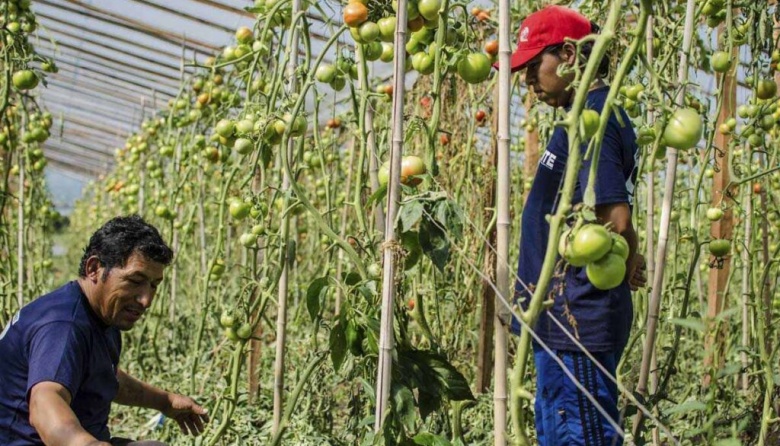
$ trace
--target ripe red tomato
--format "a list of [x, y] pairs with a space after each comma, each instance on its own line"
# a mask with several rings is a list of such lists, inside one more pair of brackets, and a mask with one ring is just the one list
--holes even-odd
[[478, 110], [475, 114], [475, 118], [477, 122], [481, 122], [480, 123], [484, 121], [486, 117], [486, 112], [483, 110]]
[[760, 194], [762, 191], [762, 185], [759, 183], [754, 183], [753, 186], [753, 190], [754, 194]]
[[368, 17], [368, 11], [367, 7], [363, 4], [356, 1], [351, 1], [348, 5], [344, 7], [343, 16], [344, 23], [351, 27], [356, 27], [366, 21]]
[[412, 156], [403, 156], [401, 164], [401, 182], [406, 185], [415, 186], [422, 181], [420, 178], [416, 178], [416, 176], [424, 174], [426, 170], [423, 160], [419, 157], [411, 155]]
[[425, 22], [423, 17], [418, 15], [418, 16], [413, 19], [408, 20], [407, 22], [407, 26], [410, 31], [415, 32], [421, 30], [424, 26]]
[[493, 56], [497, 55], [498, 49], [498, 41], [494, 39], [489, 41], [485, 43], [484, 48], [485, 52], [490, 55]]

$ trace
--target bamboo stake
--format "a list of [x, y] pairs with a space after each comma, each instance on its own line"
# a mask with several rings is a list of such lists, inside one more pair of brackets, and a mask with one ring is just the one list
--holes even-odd
[[[369, 159], [369, 177], [372, 194], [379, 189], [377, 153], [376, 146], [376, 135], [373, 123], [374, 112], [371, 104], [368, 100], [369, 87], [368, 82], [368, 71], [365, 60], [363, 44], [358, 44], [356, 51], [356, 62], [358, 70], [358, 74], [359, 88], [361, 92], [360, 105], [360, 116], [361, 122], [359, 123], [362, 136], [361, 142], [361, 146], [365, 145], [366, 154]], [[385, 216], [383, 208], [379, 202], [374, 205], [374, 212], [376, 228], [377, 232], [384, 234], [385, 230]], [[362, 170], [364, 166], [358, 166]]]
[[[349, 161], [349, 167], [347, 173], [346, 191], [350, 191], [354, 172], [355, 156], [355, 139], [354, 137], [350, 139], [348, 151]], [[349, 207], [346, 203], [344, 203], [341, 215], [341, 221], [339, 235], [342, 239], [345, 237], [346, 233], [348, 219], [347, 219]], [[337, 266], [336, 277], [341, 277], [343, 269], [344, 259], [344, 251], [339, 249], [337, 256], [338, 262]], [[340, 286], [337, 290], [335, 298], [335, 314], [338, 315], [340, 313], [343, 289]]]
[[[511, 79], [510, 19], [511, 13], [509, 0], [498, 0], [499, 16], [499, 29], [498, 33], [499, 47], [498, 57], [499, 63], [498, 78], [496, 86], [498, 90], [497, 146], [497, 175], [496, 198], [497, 217], [496, 230], [496, 283], [499, 296], [510, 296], [509, 272], [510, 196], [510, 183], [511, 175], [509, 154], [510, 150], [510, 132], [509, 123], [511, 111], [510, 107]], [[495, 377], [493, 403], [494, 409], [494, 445], [499, 446], [506, 446], [507, 408], [508, 340], [508, 332], [504, 321], [512, 321], [505, 306], [497, 301], [494, 320], [495, 358]], [[515, 436], [521, 441], [526, 440], [524, 431], [516, 431]]]
[[[655, 270], [654, 247], [655, 191], [655, 161], [654, 156], [651, 152], [648, 156], [648, 163], [649, 167], [646, 179], [646, 219], [645, 223], [646, 227], [646, 248], [645, 252], [647, 272], [647, 277], [651, 284], [654, 278]], [[653, 34], [653, 16], [649, 17], [646, 32], [646, 56], [648, 65], [652, 66], [654, 61]], [[657, 356], [654, 351], [651, 360], [651, 367], [652, 373], [650, 379], [650, 390], [654, 393], [658, 387]], [[652, 432], [652, 440], [654, 446], [660, 445], [660, 433], [658, 427], [654, 426]], [[647, 114], [647, 122], [654, 122], [655, 118], [655, 112], [651, 105], [648, 109]]]
[[[483, 269], [487, 277], [482, 279], [481, 306], [478, 345], [476, 392], [481, 393], [486, 393], [490, 386], [493, 368], [493, 347], [494, 343], [496, 295], [493, 289], [493, 283], [495, 282], [496, 258], [493, 248], [496, 244], [496, 232], [495, 228], [490, 228], [486, 242], [483, 242]], [[497, 182], [491, 182], [486, 187], [483, 197], [484, 209], [483, 216], [486, 223], [492, 221], [493, 211], [490, 207], [495, 201]], [[490, 171], [497, 169], [497, 144], [492, 144], [487, 166]]]
[[[752, 214], [753, 210], [752, 190], [745, 188], [745, 198], [743, 202], [745, 203], [744, 238], [744, 247], [741, 254], [742, 266], [741, 300], [742, 314], [742, 324], [741, 343], [743, 347], [748, 348], [750, 341], [750, 327], [749, 323], [750, 315], [750, 307], [749, 300], [752, 288], [751, 283], [751, 276], [752, 268], [750, 250], [751, 252], [753, 218]], [[743, 351], [740, 355], [744, 370], [741, 374], [740, 379], [740, 386], [743, 391], [748, 391], [749, 379], [747, 371], [749, 363], [746, 353]]]
[[[289, 253], [289, 239], [290, 213], [286, 212], [282, 218], [281, 250], [281, 266], [282, 270], [279, 282], [277, 302], [276, 348], [274, 370], [274, 406], [272, 435], [276, 436], [280, 431], [283, 414], [283, 404], [285, 352], [287, 316], [287, 300], [290, 264], [292, 260], [288, 257]], [[292, 23], [291, 34], [291, 43], [288, 49], [290, 58], [288, 63], [287, 70], [290, 77], [289, 93], [294, 95], [297, 90], [297, 83], [295, 77], [298, 58], [299, 33], [297, 29], [298, 25], [297, 21]], [[285, 196], [285, 205], [289, 202], [290, 180], [287, 169], [284, 169], [281, 189]], [[289, 138], [286, 142], [286, 148], [281, 155], [289, 159], [294, 154], [294, 138]], [[296, 16], [301, 8], [302, 0], [292, 0], [292, 15]]]
[[394, 79], [391, 121], [392, 125], [392, 143], [387, 202], [387, 211], [385, 223], [385, 235], [383, 247], [383, 293], [382, 300], [377, 378], [375, 421], [374, 429], [377, 433], [381, 428], [388, 405], [392, 376], [392, 353], [394, 346], [393, 314], [394, 308], [393, 302], [396, 291], [395, 274], [397, 246], [395, 228], [395, 222], [399, 207], [400, 193], [400, 175], [404, 136], [403, 116], [405, 68], [406, 55], [399, 49], [404, 48], [407, 28], [407, 0], [398, 0], [396, 29], [394, 45], [397, 50], [394, 56]]
[[[645, 397], [647, 396], [647, 385], [654, 348], [663, 282], [669, 232], [672, 201], [674, 194], [677, 164], [677, 149], [669, 147], [667, 151], [667, 164], [658, 243], [655, 259], [655, 265], [657, 269], [653, 278], [651, 295], [648, 305], [647, 330], [639, 378], [636, 389], [637, 393]], [[677, 106], [683, 106], [684, 98], [688, 76], [688, 55], [690, 51], [694, 26], [695, 0], [687, 0], [683, 44], [680, 55], [680, 62], [678, 74], [678, 83], [681, 87], [676, 98]], [[641, 435], [644, 416], [642, 412], [638, 411], [634, 419], [632, 432], [635, 439]]]
[[17, 232], [17, 299], [18, 307], [21, 308], [24, 302], [24, 284], [25, 280], [24, 269], [24, 211], [25, 179], [25, 172], [26, 166], [25, 159], [25, 155], [21, 147], [17, 146], [19, 157], [18, 163], [19, 167], [18, 199]]

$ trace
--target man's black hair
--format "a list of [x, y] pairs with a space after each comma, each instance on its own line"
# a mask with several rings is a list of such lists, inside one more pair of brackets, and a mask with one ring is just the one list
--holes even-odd
[[91, 236], [80, 263], [79, 270], [79, 277], [86, 277], [86, 262], [92, 256], [96, 256], [105, 269], [103, 280], [107, 277], [112, 268], [125, 266], [129, 258], [134, 252], [138, 252], [148, 259], [164, 265], [169, 265], [173, 257], [173, 251], [164, 241], [156, 228], [137, 215], [116, 217], [108, 221]]
[[[597, 76], [603, 79], [607, 78], [610, 71], [610, 57], [608, 51], [601, 60], [597, 70]], [[579, 51], [583, 61], [587, 61], [591, 54], [594, 42], [592, 41], [588, 41], [579, 46]], [[564, 43], [556, 44], [545, 47], [542, 52], [557, 55], [563, 47]], [[595, 23], [591, 21], [591, 28], [592, 34], [598, 34], [601, 28]]]

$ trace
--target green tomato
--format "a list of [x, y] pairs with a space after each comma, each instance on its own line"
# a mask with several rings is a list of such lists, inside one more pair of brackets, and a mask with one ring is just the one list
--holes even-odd
[[382, 52], [379, 58], [383, 62], [389, 63], [393, 61], [394, 55], [394, 48], [392, 44], [384, 42], [382, 42]]
[[714, 71], [718, 73], [724, 73], [730, 69], [732, 63], [730, 54], [725, 51], [717, 51], [712, 54], [711, 59], [711, 64]]
[[243, 233], [239, 238], [239, 243], [244, 247], [248, 249], [256, 247], [258, 236], [252, 233]]
[[379, 59], [382, 55], [384, 50], [383, 43], [376, 41], [364, 45], [364, 54], [367, 61], [375, 61]]
[[380, 34], [380, 40], [390, 43], [394, 41], [394, 37], [396, 25], [397, 20], [395, 16], [390, 16], [378, 20], [377, 25], [379, 26]]
[[359, 35], [363, 42], [361, 43], [370, 43], [376, 41], [380, 36], [380, 29], [376, 22], [366, 21], [359, 26], [358, 31]]
[[630, 253], [630, 249], [628, 243], [624, 237], [619, 234], [615, 233], [611, 233], [612, 238], [613, 242], [610, 252], [612, 254], [617, 254], [622, 258], [624, 262], [628, 259]]
[[380, 186], [387, 186], [389, 179], [389, 160], [383, 163], [380, 167], [377, 174], [378, 180]]
[[27, 90], [35, 88], [38, 84], [39, 80], [36, 74], [31, 70], [21, 70], [16, 72], [12, 76], [12, 82], [15, 88], [19, 90]]
[[227, 138], [231, 137], [234, 133], [235, 129], [235, 124], [230, 120], [226, 119], [222, 119], [216, 124], [215, 128], [215, 132], [220, 136]]
[[457, 72], [462, 79], [468, 83], [473, 84], [482, 82], [488, 78], [491, 68], [491, 64], [489, 58], [483, 53], [471, 53], [462, 58], [457, 65]]
[[711, 207], [713, 208], [709, 208], [706, 212], [706, 217], [712, 222], [720, 220], [723, 216], [724, 213], [722, 209], [718, 207]]
[[574, 255], [571, 248], [572, 244], [572, 229], [570, 228], [563, 232], [559, 240], [558, 247], [558, 254], [573, 266], [578, 267], [586, 266], [588, 262], [579, 257]]
[[612, 289], [618, 286], [623, 282], [626, 272], [626, 266], [625, 261], [619, 254], [609, 253], [606, 256], [594, 262], [590, 263], [586, 266], [586, 274], [590, 282], [597, 288], [601, 290], [607, 290]]
[[318, 82], [323, 83], [331, 83], [336, 76], [336, 69], [333, 65], [327, 64], [321, 64], [315, 72], [315, 77]]
[[252, 328], [250, 324], [248, 323], [244, 323], [236, 330], [236, 334], [239, 339], [242, 340], [246, 340], [250, 338], [252, 334]]
[[716, 239], [710, 241], [709, 246], [709, 250], [712, 255], [716, 257], [723, 257], [727, 255], [730, 251], [731, 244], [729, 240], [725, 239]]
[[442, 0], [420, 0], [418, 4], [418, 9], [420, 14], [424, 19], [432, 21], [438, 18], [439, 11], [442, 5]]
[[776, 95], [777, 91], [777, 85], [774, 80], [768, 79], [760, 79], [756, 87], [756, 97], [763, 100], [771, 99]]
[[245, 138], [237, 138], [234, 144], [234, 148], [236, 152], [242, 155], [247, 155], [245, 154], [251, 153], [254, 146], [253, 142], [249, 139]]
[[599, 113], [594, 110], [588, 109], [582, 110], [581, 118], [582, 132], [584, 140], [590, 140], [595, 134], [598, 129], [599, 125], [600, 118]]
[[238, 199], [233, 199], [229, 205], [229, 212], [232, 217], [237, 220], [242, 220], [248, 216], [251, 208], [251, 204], [250, 204]]
[[686, 150], [694, 147], [702, 137], [703, 128], [701, 116], [696, 111], [691, 108], [683, 108], [675, 111], [667, 124], [663, 135], [667, 145], [680, 150]]
[[236, 320], [235, 316], [230, 310], [226, 310], [221, 313], [220, 318], [220, 324], [223, 328], [227, 328], [235, 326]]
[[586, 224], [579, 229], [574, 235], [571, 245], [572, 255], [586, 263], [590, 263], [600, 259], [610, 251], [613, 243], [610, 233], [604, 226], [596, 224]]

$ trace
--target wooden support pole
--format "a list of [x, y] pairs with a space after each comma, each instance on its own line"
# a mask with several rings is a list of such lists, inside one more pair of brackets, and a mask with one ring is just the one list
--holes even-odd
[[[495, 327], [495, 301], [496, 297], [493, 286], [495, 282], [496, 258], [495, 252], [496, 240], [496, 228], [492, 227], [488, 235], [486, 242], [483, 247], [483, 270], [485, 274], [482, 280], [482, 287], [480, 307], [480, 318], [477, 361], [477, 370], [476, 393], [486, 393], [490, 386], [493, 373], [493, 339]], [[483, 198], [484, 215], [483, 221], [487, 223], [493, 220], [496, 189], [496, 181], [489, 181], [486, 186]], [[494, 139], [488, 159], [488, 163], [485, 172], [495, 172], [497, 163], [497, 139]], [[498, 119], [498, 113], [493, 113], [493, 135], [497, 133]], [[498, 89], [494, 93], [494, 103], [498, 102]]]
[[[718, 206], [725, 199], [726, 187], [730, 181], [728, 168], [730, 135], [717, 132], [714, 141], [716, 153], [715, 158], [716, 167], [712, 185], [712, 206]], [[731, 264], [731, 255], [724, 257], [722, 267], [711, 268], [709, 273], [708, 290], [707, 316], [710, 320], [722, 312], [725, 308], [725, 295]], [[723, 105], [717, 119], [716, 129], [727, 120], [734, 116], [736, 108], [736, 94], [735, 67], [720, 76], [725, 76], [723, 87]], [[711, 239], [731, 239], [733, 235], [733, 214], [728, 205], [724, 210], [724, 217], [711, 224]], [[705, 339], [705, 371], [711, 366], [714, 358], [720, 357], [719, 361], [722, 361], [722, 348], [725, 337], [711, 332]], [[703, 381], [705, 388], [709, 383], [711, 378], [710, 374], [705, 374]], [[739, 57], [735, 48], [732, 52], [732, 57]], [[721, 24], [720, 33], [724, 32]], [[726, 332], [720, 331], [721, 335]]]

